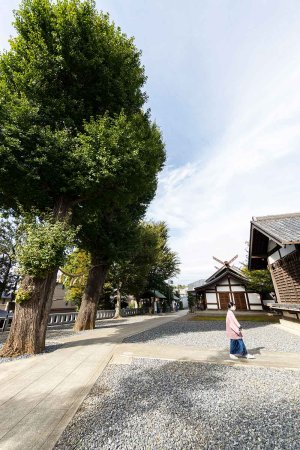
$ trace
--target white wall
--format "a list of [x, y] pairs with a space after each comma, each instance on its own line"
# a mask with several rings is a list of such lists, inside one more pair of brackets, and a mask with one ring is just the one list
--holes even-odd
[[245, 290], [244, 286], [240, 285], [241, 286], [231, 286], [232, 293], [233, 292], [245, 292]]
[[268, 263], [271, 264], [275, 262], [280, 259], [280, 255], [278, 251], [276, 251], [276, 252], [272, 254], [272, 255], [268, 257]]
[[217, 305], [213, 305], [209, 304], [208, 306], [207, 304], [207, 309], [209, 310], [213, 310], [211, 309], [216, 310], [218, 309], [218, 305], [216, 304]]
[[296, 250], [295, 245], [286, 245], [286, 247], [282, 247], [280, 248], [280, 252], [278, 251], [268, 257], [268, 263], [271, 264], [282, 258], [287, 255], [295, 251]]
[[230, 290], [229, 285], [225, 286], [217, 286], [217, 291], [220, 292], [229, 292]]
[[218, 282], [219, 285], [226, 285], [230, 284], [228, 282], [228, 278], [227, 276], [225, 277], [219, 281]]
[[180, 295], [180, 300], [182, 301], [183, 307], [184, 309], [188, 308], [188, 297], [184, 295]]
[[206, 293], [206, 302], [209, 303], [213, 303], [218, 304], [217, 301], [217, 297], [215, 293]]
[[252, 310], [262, 310], [263, 309], [261, 305], [251, 305], [250, 308]]
[[[260, 295], [256, 293], [248, 293], [248, 295], [250, 307], [251, 310], [262, 310], [263, 308], [261, 304], [261, 300]], [[253, 305], [253, 303], [260, 303], [259, 305]]]
[[287, 246], [280, 249], [281, 258], [282, 257], [283, 257], [291, 253], [296, 250], [295, 245], [287, 245]]
[[268, 245], [268, 252], [269, 252], [275, 248], [277, 244], [273, 241], [271, 240], [269, 240]]

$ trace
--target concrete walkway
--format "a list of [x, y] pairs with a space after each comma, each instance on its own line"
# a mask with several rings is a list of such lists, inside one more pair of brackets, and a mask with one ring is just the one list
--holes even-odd
[[48, 450], [52, 449], [60, 435], [71, 419], [87, 394], [111, 358], [117, 345], [126, 337], [171, 321], [181, 316], [184, 312], [160, 316], [138, 316], [123, 320], [117, 321], [115, 326], [105, 327], [79, 334], [72, 337], [60, 348], [51, 353], [41, 355], [6, 363], [0, 365], [0, 450]]
[[159, 326], [176, 319], [184, 319], [186, 311], [160, 316], [138, 316], [124, 319], [105, 325], [105, 321], [101, 321], [100, 328], [70, 336], [63, 346], [50, 353], [6, 363], [0, 365], [0, 450], [48, 450], [52, 449], [85, 397], [107, 364], [130, 364], [133, 357], [157, 358], [184, 361], [199, 361], [209, 363], [263, 367], [300, 369], [299, 354], [262, 352], [255, 360], [245, 360], [231, 361], [225, 351], [200, 350], [191, 346], [140, 344], [122, 343], [123, 339], [134, 334]]
[[299, 353], [269, 352], [265, 352], [259, 349], [259, 354], [255, 354], [256, 359], [248, 360], [244, 358], [240, 358], [234, 361], [229, 358], [228, 351], [224, 350], [219, 351], [215, 350], [199, 350], [194, 346], [182, 346], [175, 345], [153, 346], [153, 344], [131, 343], [124, 343], [115, 348], [113, 357], [110, 362], [112, 364], [130, 364], [133, 358], [143, 358], [158, 359], [189, 362], [199, 362], [219, 364], [225, 365], [240, 366], [264, 367], [272, 369], [293, 369], [300, 370], [300, 362]]

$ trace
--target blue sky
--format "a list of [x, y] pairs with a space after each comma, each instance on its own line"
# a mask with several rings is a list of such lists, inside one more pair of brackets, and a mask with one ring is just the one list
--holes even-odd
[[[214, 268], [213, 255], [226, 260], [238, 253], [240, 262], [245, 259], [245, 243], [249, 236], [249, 220], [255, 216], [299, 211], [300, 115], [300, 2], [287, 0], [278, 1], [186, 0], [103, 0], [96, 3], [99, 8], [110, 13], [112, 19], [130, 36], [135, 36], [136, 44], [143, 52], [142, 58], [148, 77], [146, 88], [153, 117], [162, 129], [168, 156], [166, 167], [161, 175], [157, 195], [150, 208], [148, 216], [156, 220], [166, 220], [170, 228], [172, 248], [178, 252], [182, 262], [180, 282], [190, 282], [210, 275]], [[7, 48], [7, 40], [11, 32], [12, 10], [19, 2], [1, 0], [0, 7], [1, 26], [0, 48]]]

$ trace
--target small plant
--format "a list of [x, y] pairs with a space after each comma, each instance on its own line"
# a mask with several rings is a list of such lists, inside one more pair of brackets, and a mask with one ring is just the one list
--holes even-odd
[[193, 313], [195, 312], [195, 306], [196, 300], [195, 296], [191, 293], [188, 293], [188, 304], [190, 312]]
[[21, 304], [29, 300], [32, 292], [30, 288], [25, 289], [21, 288], [20, 287], [17, 291], [16, 295], [15, 300], [16, 303]]

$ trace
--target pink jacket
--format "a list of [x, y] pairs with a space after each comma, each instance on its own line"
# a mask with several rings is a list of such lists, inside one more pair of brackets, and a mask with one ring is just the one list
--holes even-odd
[[233, 312], [234, 311], [228, 310], [226, 318], [226, 334], [229, 339], [242, 339], [242, 334], [240, 330], [239, 329], [240, 325], [235, 316]]

